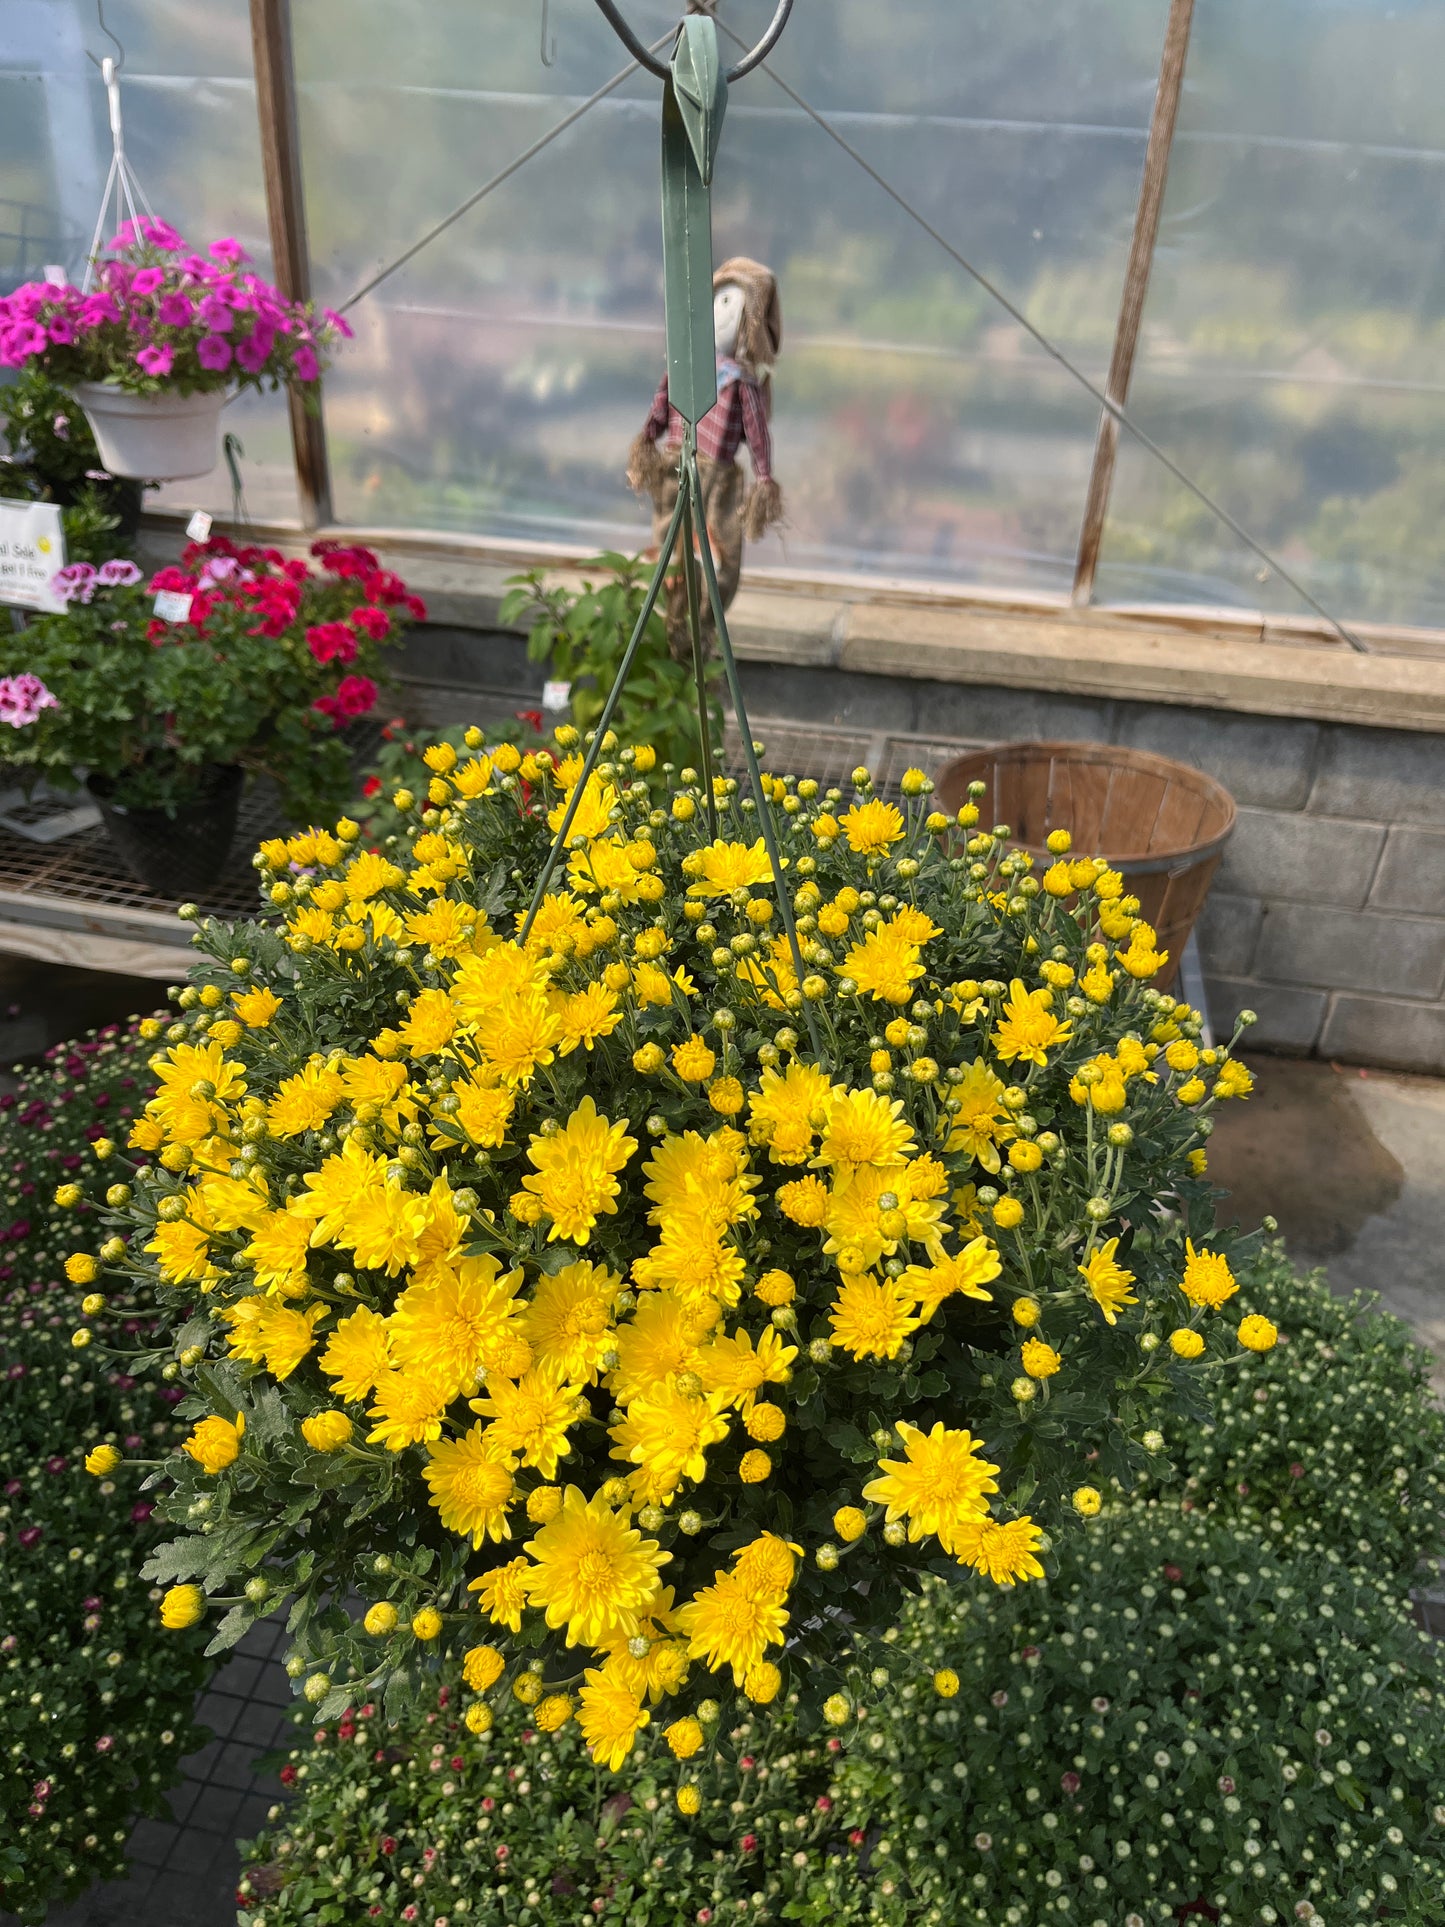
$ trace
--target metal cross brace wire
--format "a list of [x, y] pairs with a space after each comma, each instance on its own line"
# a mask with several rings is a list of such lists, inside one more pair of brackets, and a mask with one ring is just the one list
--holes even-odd
[[[587, 784], [599, 760], [610, 723], [680, 541], [698, 704], [703, 784], [709, 834], [716, 841], [718, 830], [716, 787], [709, 730], [699, 567], [738, 724], [752, 793], [800, 993], [805, 970], [769, 793], [762, 780], [716, 572], [696, 451], [696, 423], [717, 401], [712, 301], [711, 178], [727, 96], [727, 81], [718, 62], [715, 24], [709, 16], [690, 16], [682, 25], [665, 78], [662, 139], [664, 269], [670, 398], [685, 422], [676, 504], [635, 626], [602, 709], [522, 925], [521, 938], [525, 942], [563, 854]], [[815, 1059], [824, 1058], [815, 1012], [805, 997], [802, 1007]], [[779, 33], [791, 0], [784, 0], [774, 24]], [[610, 20], [615, 13], [606, 0], [597, 1]]]

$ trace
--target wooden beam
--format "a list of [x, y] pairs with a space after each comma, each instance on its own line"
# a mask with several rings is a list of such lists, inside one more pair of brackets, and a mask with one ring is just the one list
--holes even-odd
[[[310, 299], [310, 278], [292, 45], [290, 0], [250, 0], [253, 58], [264, 182], [274, 273], [280, 292], [293, 302]], [[323, 527], [332, 520], [329, 466], [324, 426], [320, 413], [308, 413], [298, 389], [289, 390], [289, 409], [301, 521], [308, 530]]]
[[[1157, 87], [1106, 390], [1109, 400], [1121, 408], [1126, 406], [1152, 265], [1178, 112], [1191, 30], [1194, 0], [1171, 0]], [[1119, 429], [1116, 417], [1105, 411], [1100, 420], [1078, 548], [1072, 598], [1076, 604], [1091, 601], [1114, 475]]]

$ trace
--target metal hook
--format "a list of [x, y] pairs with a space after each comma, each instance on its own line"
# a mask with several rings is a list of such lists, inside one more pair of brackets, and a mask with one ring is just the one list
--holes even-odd
[[540, 56], [543, 67], [550, 68], [555, 64], [557, 49], [556, 35], [552, 35], [549, 42], [548, 26], [549, 22], [549, 0], [542, 0], [542, 14]]
[[[113, 70], [117, 75], [123, 70], [126, 55], [124, 46], [109, 26], [105, 18], [103, 0], [96, 0], [98, 19], [101, 30], [116, 49], [116, 57]], [[101, 67], [103, 62], [87, 50], [87, 55], [97, 67]]]
[[[666, 80], [670, 69], [654, 57], [637, 38], [622, 16], [614, 0], [596, 0], [596, 4], [635, 60], [655, 77]], [[779, 0], [773, 19], [763, 37], [751, 51], [727, 73], [728, 85], [749, 73], [765, 59], [780, 38], [791, 11], [793, 0]]]

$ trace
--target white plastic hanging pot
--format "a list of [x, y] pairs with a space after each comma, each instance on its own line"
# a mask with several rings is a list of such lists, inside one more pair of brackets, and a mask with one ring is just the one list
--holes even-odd
[[146, 481], [186, 480], [210, 474], [219, 461], [219, 419], [230, 396], [223, 388], [186, 395], [170, 391], [144, 395], [132, 394], [108, 383], [79, 382], [73, 390], [93, 430], [103, 466], [114, 476]]

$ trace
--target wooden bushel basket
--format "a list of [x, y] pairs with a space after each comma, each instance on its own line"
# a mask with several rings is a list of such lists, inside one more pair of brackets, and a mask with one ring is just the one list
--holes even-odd
[[1047, 864], [1045, 839], [1052, 830], [1069, 830], [1075, 856], [1101, 856], [1123, 874], [1170, 960], [1166, 983], [1177, 971], [1187, 939], [1201, 910], [1236, 818], [1235, 801], [1220, 784], [1194, 768], [1148, 752], [1101, 743], [1017, 742], [971, 753], [949, 763], [937, 776], [937, 801], [952, 813], [969, 800], [968, 785], [982, 780], [988, 791], [978, 799], [981, 827], [1009, 824], [1013, 838]]

